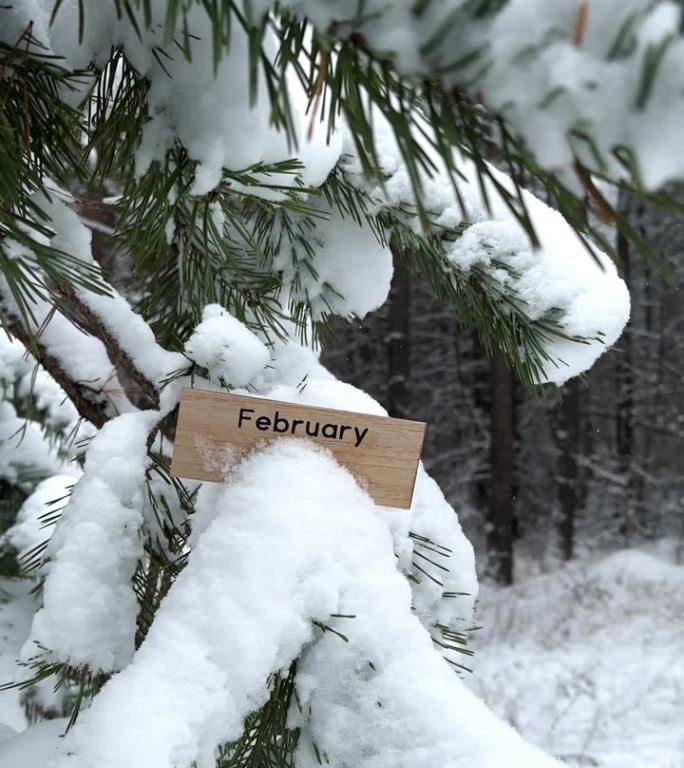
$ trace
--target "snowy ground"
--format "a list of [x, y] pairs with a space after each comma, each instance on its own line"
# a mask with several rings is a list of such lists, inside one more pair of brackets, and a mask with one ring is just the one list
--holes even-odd
[[[469, 685], [531, 741], [576, 766], [599, 766], [607, 768], [684, 768], [684, 566], [674, 565], [669, 547], [663, 546], [651, 552], [629, 550], [575, 563], [551, 574], [528, 576], [510, 590], [483, 586], [480, 601], [480, 620], [484, 627], [478, 634], [475, 674], [468, 677]], [[28, 630], [31, 603], [24, 584], [0, 582], [0, 675], [4, 681], [12, 674], [12, 659]], [[1, 692], [0, 697], [0, 739], [26, 727], [17, 692]]]
[[631, 549], [573, 564], [553, 573], [528, 577], [510, 589], [482, 587], [479, 618], [484, 627], [479, 634], [470, 685], [495, 711], [514, 725], [527, 739], [573, 765], [612, 768], [684, 768], [684, 566], [673, 565], [672, 548], [663, 545], [649, 552]]

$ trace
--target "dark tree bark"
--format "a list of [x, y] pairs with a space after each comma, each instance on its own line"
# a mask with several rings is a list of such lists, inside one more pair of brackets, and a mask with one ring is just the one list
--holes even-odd
[[408, 418], [411, 412], [410, 405], [410, 342], [409, 335], [410, 313], [410, 276], [400, 256], [394, 251], [394, 272], [390, 294], [388, 325], [388, 330], [386, 339], [388, 359], [387, 404], [389, 415], [400, 418]]
[[580, 450], [580, 439], [581, 435], [580, 424], [580, 393], [578, 379], [573, 379], [566, 385], [562, 401], [555, 410], [554, 417], [556, 442], [558, 447], [557, 491], [560, 514], [558, 526], [562, 555], [565, 560], [572, 560], [574, 553], [575, 526], [581, 495], [579, 489], [578, 455]]
[[[634, 533], [634, 526], [636, 494], [636, 480], [634, 470], [634, 396], [635, 386], [634, 375], [633, 342], [630, 322], [621, 338], [620, 345], [621, 352], [617, 359], [616, 371], [617, 385], [616, 420], [616, 446], [619, 473], [622, 479], [622, 492], [619, 502], [622, 519], [621, 529], [628, 545]], [[627, 239], [620, 231], [617, 236], [616, 249], [624, 280], [630, 289], [632, 284], [630, 247]], [[622, 194], [620, 204], [623, 215], [629, 214], [628, 200]]]
[[510, 585], [513, 581], [515, 518], [517, 484], [515, 454], [515, 380], [504, 356], [499, 351], [494, 350], [490, 366], [491, 414], [490, 423], [490, 498], [487, 530], [488, 546], [488, 573], [498, 584]]

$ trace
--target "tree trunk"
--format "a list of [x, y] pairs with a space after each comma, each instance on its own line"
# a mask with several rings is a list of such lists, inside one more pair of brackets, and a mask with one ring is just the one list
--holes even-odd
[[[617, 358], [616, 372], [617, 382], [616, 427], [616, 445], [619, 473], [622, 479], [622, 491], [619, 502], [622, 515], [621, 531], [628, 546], [634, 533], [635, 480], [633, 468], [634, 450], [634, 381], [633, 358], [633, 342], [629, 324], [620, 341], [621, 353]], [[617, 234], [617, 254], [627, 288], [631, 287], [631, 270], [629, 242], [622, 233]], [[628, 214], [627, 204], [623, 197], [620, 207], [623, 214]]]
[[410, 276], [400, 256], [394, 251], [394, 272], [390, 294], [388, 325], [388, 332], [386, 337], [388, 362], [387, 404], [389, 415], [400, 418], [407, 418], [410, 414], [410, 393], [409, 389], [410, 371], [410, 353], [409, 334], [410, 312]]
[[558, 501], [560, 510], [559, 529], [562, 556], [566, 560], [572, 559], [574, 554], [575, 525], [578, 505], [580, 498], [578, 490], [579, 475], [578, 468], [578, 456], [580, 449], [580, 402], [579, 385], [577, 379], [573, 379], [565, 388], [563, 399], [556, 409], [555, 416], [555, 432], [558, 449], [557, 484]]
[[515, 519], [516, 486], [515, 449], [515, 410], [514, 393], [515, 379], [502, 353], [495, 349], [490, 366], [491, 414], [490, 425], [490, 466], [491, 470], [489, 516], [487, 528], [488, 538], [488, 573], [497, 583], [507, 585], [513, 583], [513, 546]]

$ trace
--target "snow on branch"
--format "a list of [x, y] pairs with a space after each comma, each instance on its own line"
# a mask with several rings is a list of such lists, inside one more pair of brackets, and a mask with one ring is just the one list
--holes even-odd
[[[308, 18], [318, 29], [352, 44], [377, 60], [388, 61], [407, 79], [415, 75], [438, 80], [443, 91], [465, 94], [506, 119], [542, 167], [565, 175], [572, 184], [576, 159], [585, 167], [615, 178], [632, 178], [652, 190], [684, 177], [684, 160], [678, 149], [684, 110], [684, 97], [680, 87], [684, 65], [681, 4], [670, 0], [510, 0], [506, 2], [464, 2], [460, 0], [430, 0], [426, 2], [370, 0], [358, 8], [344, 1], [290, 0], [281, 4], [299, 16]], [[252, 3], [255, 14], [271, 11], [271, 0]]]
[[74, 667], [85, 665], [94, 670], [109, 671], [122, 668], [133, 655], [138, 605], [132, 585], [134, 571], [143, 554], [142, 523], [143, 485], [148, 462], [147, 449], [148, 435], [159, 415], [151, 410], [119, 415], [104, 425], [88, 448], [83, 477], [79, 480], [48, 544], [44, 569], [47, 574], [43, 589], [43, 606], [34, 617], [31, 633], [22, 651], [23, 660], [30, 663], [38, 658], [44, 661], [66, 663]]
[[[535, 248], [504, 201], [500, 188], [513, 197], [519, 193], [512, 180], [491, 166], [491, 180], [480, 178], [473, 163], [453, 150], [453, 160], [460, 196], [455, 198], [453, 182], [446, 170], [421, 177], [425, 205], [432, 227], [432, 235], [440, 240], [444, 260], [465, 276], [477, 274], [481, 290], [499, 296], [499, 312], [510, 316], [515, 308], [531, 323], [540, 323], [541, 347], [534, 383], [552, 382], [559, 384], [587, 370], [617, 340], [629, 318], [630, 307], [629, 294], [611, 259], [595, 247], [591, 252], [562, 216], [526, 190], [520, 189], [519, 194], [539, 240], [541, 247]], [[368, 181], [356, 156], [352, 139], [348, 132], [341, 166], [347, 179], [374, 200], [375, 213], [388, 209], [403, 211], [409, 224], [420, 234], [421, 224], [415, 214], [412, 180], [389, 123], [378, 113], [373, 113], [378, 161], [384, 177], [381, 185]], [[436, 168], [441, 166], [431, 147], [425, 147], [428, 154], [432, 153]], [[531, 351], [522, 349], [517, 353], [523, 357]]]
[[[167, 351], [158, 344], [151, 329], [141, 316], [134, 312], [127, 300], [109, 286], [107, 293], [91, 291], [62, 282], [53, 288], [77, 322], [102, 342], [113, 362], [121, 367], [134, 381], [155, 407], [159, 408], [159, 392], [165, 379], [178, 371], [188, 367], [188, 361], [180, 354]], [[56, 189], [51, 200], [41, 199], [41, 207], [49, 217], [50, 227], [55, 231], [49, 245], [68, 253], [85, 266], [99, 270], [93, 258], [91, 248], [92, 234], [70, 207], [57, 196], [66, 194]]]
[[12, 337], [20, 341], [26, 349], [32, 351], [44, 369], [61, 388], [69, 398], [81, 417], [92, 423], [96, 427], [100, 427], [107, 421], [107, 403], [102, 399], [97, 398], [93, 387], [70, 374], [67, 369], [43, 341], [35, 338], [18, 318], [5, 315], [2, 325]]
[[[372, 186], [372, 194], [394, 212], [415, 206], [416, 188], [422, 188], [422, 206], [443, 235], [445, 258], [463, 278], [472, 277], [488, 295], [498, 296], [496, 333], [508, 340], [501, 346], [531, 381], [560, 383], [588, 368], [617, 339], [629, 313], [628, 296], [610, 261], [598, 252], [594, 263], [570, 225], [491, 167], [484, 179], [481, 167], [451, 151], [453, 141], [468, 142], [461, 125], [444, 146], [430, 147], [431, 126], [416, 105], [403, 107], [414, 131], [424, 135], [408, 142], [433, 169], [444, 168], [444, 151], [457, 170], [455, 186], [445, 170], [416, 179], [418, 159], [411, 165], [396, 129], [370, 105], [360, 107], [372, 124], [372, 142], [385, 184]], [[47, 16], [35, 19], [34, 32], [72, 68], [90, 60], [113, 43], [119, 45], [137, 74], [150, 82], [147, 101], [154, 115], [144, 125], [135, 152], [138, 177], [155, 161], [164, 162], [169, 148], [180, 142], [191, 161], [190, 194], [244, 190], [223, 175], [253, 165], [301, 160], [303, 165], [284, 186], [322, 182], [339, 157], [340, 141], [329, 115], [305, 133], [306, 101], [295, 78], [284, 77], [280, 85], [290, 100], [299, 146], [271, 126], [273, 104], [268, 103], [258, 67], [257, 100], [249, 102], [246, 82], [234, 77], [236, 57], [245, 56], [251, 25], [236, 25], [229, 52], [197, 43], [189, 60], [179, 51], [163, 62], [157, 53], [168, 4], [150, 3], [150, 25], [139, 37], [126, 17], [117, 18], [113, 7], [98, 15], [86, 4], [84, 42], [78, 44], [77, 8], [64, 5], [50, 27]], [[308, 317], [322, 323], [332, 314], [361, 315], [383, 303], [391, 275], [391, 255], [364, 225], [339, 211], [322, 210], [287, 247], [286, 228], [272, 224], [273, 239], [268, 244], [282, 289], [273, 302], [287, 305], [302, 326]], [[442, 16], [435, 3], [422, 4], [420, 10], [398, 2], [391, 7], [370, 3], [378, 14], [348, 19], [341, 3], [291, 2], [287, 6], [342, 37], [357, 30], [370, 47], [392, 54], [403, 72], [419, 65], [422, 45], [431, 57], [445, 41], [431, 36], [438, 27], [449, 41], [456, 30], [479, 37], [508, 17], [511, 28], [483, 47], [505, 46], [499, 55], [505, 63], [521, 40], [513, 32], [528, 15], [518, 1], [472, 25], [463, 9], [463, 25], [456, 24], [461, 3], [446, 4], [455, 15]], [[112, 357], [155, 402], [155, 383], [185, 363], [157, 348], [149, 330], [121, 301], [79, 292], [107, 328], [102, 337]], [[549, 14], [535, 3], [543, 35], [535, 56], [582, 39], [581, 57], [596, 57], [597, 39], [614, 21], [591, 6], [581, 34], [573, 32], [573, 14], [556, 8], [560, 26], [567, 22], [567, 36], [551, 36]], [[621, 67], [672, 27], [673, 15], [662, 2], [658, 11], [637, 13], [626, 32], [636, 47], [610, 66]], [[358, 125], [349, 125], [345, 151], [357, 159], [343, 166], [358, 189], [368, 188]], [[195, 3], [189, 5], [183, 19], [198, 38], [208, 38], [216, 19]], [[51, 215], [73, 242], [67, 252], [89, 251], [63, 205], [56, 201]], [[560, 91], [548, 109], [533, 109], [526, 100], [534, 95], [534, 87], [518, 94], [532, 120], [564, 103], [568, 93]], [[263, 38], [263, 66], [273, 58], [279, 42], [274, 30]], [[523, 218], [541, 241], [541, 249], [532, 249], [520, 225]], [[593, 168], [580, 149], [572, 147], [573, 166]], [[19, 6], [11, 18], [25, 20], [37, 12], [33, 6]], [[515, 350], [516, 334], [535, 325], [528, 343]], [[239, 241], [250, 227], [241, 222], [233, 229], [224, 224]], [[259, 192], [283, 202], [284, 188]], [[361, 104], [373, 97], [366, 82], [359, 90]], [[256, 16], [271, 7], [269, 2], [255, 5]], [[389, 95], [387, 102], [398, 115], [397, 97]], [[628, 122], [611, 119], [610, 129]], [[284, 180], [277, 173], [271, 181], [277, 186]], [[516, 57], [511, 73], [522, 66]], [[112, 333], [118, 344], [108, 343]]]
[[201, 490], [197, 510], [210, 519], [198, 537], [186, 567], [163, 602], [143, 646], [122, 672], [111, 679], [67, 736], [61, 756], [50, 768], [214, 768], [217, 747], [240, 737], [246, 716], [267, 701], [269, 675], [285, 670], [304, 648], [295, 681], [300, 709], [291, 702], [292, 724], [303, 728], [296, 760], [299, 766], [318, 766], [312, 743], [331, 766], [427, 768], [436, 765], [499, 768], [503, 765], [549, 768], [556, 763], [526, 743], [470, 693], [440, 655], [411, 609], [411, 589], [397, 569], [390, 534], [370, 499], [326, 453], [296, 441], [279, 441], [245, 461], [226, 485], [207, 485]]
[[[188, 367], [188, 361], [183, 355], [167, 351], [157, 344], [151, 328], [130, 306], [125, 299], [103, 281], [106, 291], [95, 291], [73, 285], [67, 281], [50, 280], [35, 267], [31, 278], [41, 289], [24, 299], [29, 328], [18, 318], [22, 313], [6, 279], [2, 279], [0, 290], [7, 317], [4, 324], [8, 331], [32, 351], [43, 366], [61, 386], [82, 416], [99, 428], [116, 413], [133, 409], [120, 383], [118, 373], [123, 372], [133, 381], [155, 409], [160, 408], [160, 393], [166, 379]], [[52, 233], [50, 237], [35, 232], [36, 240], [67, 254], [78, 264], [100, 273], [91, 253], [91, 233], [71, 208], [57, 196], [69, 196], [59, 190], [52, 190], [52, 199], [39, 194], [35, 201], [46, 217]], [[11, 242], [6, 245], [8, 255], [19, 263], [31, 258], [30, 248]], [[168, 393], [163, 406], [167, 412], [175, 405], [174, 393]], [[54, 304], [42, 296], [54, 296]]]
[[23, 343], [0, 333], [0, 385], [7, 399], [15, 404], [19, 404], [23, 412], [37, 415], [48, 436], [66, 437], [73, 430], [79, 415], [64, 391], [56, 382], [53, 376], [40, 366]]
[[203, 311], [202, 319], [185, 345], [185, 351], [194, 362], [207, 370], [210, 380], [225, 386], [240, 387], [244, 386], [267, 365], [270, 356], [268, 349], [247, 327], [219, 305], [207, 305]]

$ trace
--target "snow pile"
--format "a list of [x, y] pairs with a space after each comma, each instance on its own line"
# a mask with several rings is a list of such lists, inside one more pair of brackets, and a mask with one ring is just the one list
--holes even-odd
[[227, 386], [238, 387], [246, 385], [269, 362], [269, 351], [254, 333], [222, 307], [218, 305], [209, 305], [204, 308], [202, 319], [185, 346], [186, 353], [196, 364], [206, 369], [211, 381]]
[[74, 489], [70, 501], [57, 526], [47, 549], [48, 572], [43, 591], [43, 605], [34, 618], [31, 634], [22, 652], [22, 657], [28, 660], [37, 654], [37, 644], [53, 660], [68, 661], [73, 665], [88, 664], [94, 669], [111, 670], [123, 667], [132, 657], [138, 607], [131, 581], [136, 566], [143, 553], [140, 534], [143, 485], [147, 463], [147, 436], [158, 416], [157, 412], [139, 412], [120, 416], [105, 424], [89, 447], [83, 476]]
[[[197, 504], [201, 530], [187, 564], [160, 608], [144, 644], [127, 667], [109, 681], [66, 738], [65, 755], [50, 765], [54, 768], [187, 768], [195, 762], [199, 768], [214, 768], [216, 746], [241, 735], [245, 715], [266, 701], [268, 675], [285, 668], [303, 651], [296, 685], [303, 709], [298, 718], [303, 729], [298, 765], [317, 765], [311, 741], [326, 754], [330, 765], [400, 766], [459, 765], [465, 761], [476, 768], [514, 763], [530, 768], [554, 764], [490, 714], [451, 671], [412, 612], [410, 587], [396, 569], [391, 537], [369, 498], [329, 456], [301, 442], [282, 440], [245, 461], [228, 484], [203, 487]], [[350, 640], [314, 628], [313, 621], [329, 624]], [[200, 520], [206, 514], [211, 521], [205, 527]]]
[[684, 565], [673, 565], [673, 547], [666, 542], [650, 551], [628, 550], [569, 564], [557, 572], [528, 577], [512, 588], [481, 587], [479, 622], [485, 627], [477, 636], [474, 675], [467, 677], [468, 684], [502, 717], [509, 721], [529, 740], [573, 765], [607, 768], [682, 768], [684, 764], [684, 738], [681, 727], [684, 720]]
[[[630, 309], [629, 293], [610, 259], [599, 251], [593, 257], [561, 215], [523, 189], [522, 196], [530, 218], [541, 244], [541, 248], [533, 249], [528, 238], [491, 182], [485, 181], [489, 212], [472, 163], [460, 156], [454, 158], [459, 172], [458, 184], [467, 215], [465, 219], [460, 205], [454, 198], [453, 186], [446, 172], [423, 178], [425, 205], [438, 232], [440, 228], [465, 228], [463, 234], [452, 242], [444, 242], [445, 258], [465, 274], [477, 266], [482, 269], [489, 279], [500, 285], [508, 300], [515, 302], [531, 320], [549, 319], [558, 324], [569, 340], [550, 334], [544, 346], [548, 359], [543, 363], [542, 380], [559, 384], [589, 369], [600, 355], [616, 341], [628, 320]], [[364, 179], [360, 163], [353, 156], [353, 141], [347, 136], [348, 157], [342, 164], [350, 181], [369, 193], [378, 206], [411, 207], [413, 199], [412, 184], [389, 123], [381, 115], [374, 114], [379, 163], [387, 177], [382, 186], [372, 186]], [[505, 175], [491, 168], [492, 176], [514, 196], [516, 187]], [[572, 337], [583, 337], [584, 343], [573, 341]]]
[[[445, 499], [436, 482], [426, 472], [421, 462], [419, 466], [410, 510], [380, 507], [376, 509], [391, 530], [397, 564], [402, 573], [408, 575], [413, 595], [412, 603], [419, 619], [437, 641], [444, 642], [440, 628], [445, 627], [462, 632], [471, 628], [474, 605], [478, 590], [472, 546], [463, 534], [457, 515]], [[282, 384], [266, 391], [268, 398], [305, 405], [379, 415], [387, 415], [386, 411], [368, 394], [347, 383], [334, 379], [323, 377], [315, 369], [308, 373], [302, 386], [292, 383]], [[458, 653], [442, 648], [443, 653], [457, 663], [463, 662]]]

